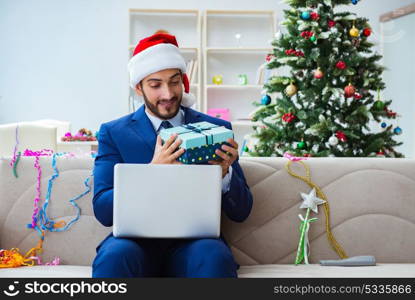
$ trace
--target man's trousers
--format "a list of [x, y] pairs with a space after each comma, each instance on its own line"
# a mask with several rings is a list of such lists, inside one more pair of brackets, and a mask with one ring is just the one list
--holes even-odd
[[92, 269], [92, 277], [118, 278], [123, 277], [207, 277], [215, 278], [226, 277], [237, 277], [237, 270], [239, 266], [234, 260], [232, 253], [225, 241], [221, 238], [185, 239], [172, 239], [116, 238], [111, 233], [97, 248], [97, 254], [93, 262]]

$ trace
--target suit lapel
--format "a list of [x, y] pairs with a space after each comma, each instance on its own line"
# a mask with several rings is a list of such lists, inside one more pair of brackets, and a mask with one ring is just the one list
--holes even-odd
[[130, 126], [135, 133], [144, 140], [145, 144], [148, 146], [153, 154], [155, 146], [156, 140], [156, 133], [151, 122], [145, 113], [145, 105], [143, 104], [134, 114], [130, 122]]
[[185, 115], [185, 119], [184, 123], [186, 124], [191, 123], [195, 123], [200, 121], [201, 114], [198, 112], [190, 108], [181, 106], [184, 111]]

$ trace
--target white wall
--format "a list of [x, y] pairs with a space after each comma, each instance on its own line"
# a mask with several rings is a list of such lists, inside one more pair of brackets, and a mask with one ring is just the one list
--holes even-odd
[[401, 152], [407, 157], [415, 158], [415, 92], [414, 88], [415, 84], [415, 56], [414, 52], [415, 46], [415, 36], [412, 31], [415, 27], [415, 13], [414, 13], [384, 23], [383, 63], [389, 68], [384, 72], [384, 79], [387, 86], [384, 95], [384, 99], [394, 99], [390, 109], [399, 112], [400, 118], [396, 121], [384, 120], [389, 124], [396, 126], [400, 126], [403, 130], [403, 134], [395, 139], [400, 142], [403, 141], [403, 145], [396, 149]]
[[[126, 69], [128, 58], [128, 8], [211, 9], [256, 9], [275, 9], [281, 21], [283, 9], [288, 7], [277, 0], [241, 0], [237, 1], [225, 0], [196, 1], [186, 0], [167, 1], [106, 0], [0, 0], [0, 124], [19, 121], [51, 118], [71, 121], [73, 131], [85, 126], [94, 131], [99, 129], [100, 124], [128, 113], [128, 75]], [[369, 17], [374, 30], [373, 39], [379, 40], [379, 15], [414, 2], [414, 0], [362, 0], [359, 5], [346, 7], [360, 15]]]

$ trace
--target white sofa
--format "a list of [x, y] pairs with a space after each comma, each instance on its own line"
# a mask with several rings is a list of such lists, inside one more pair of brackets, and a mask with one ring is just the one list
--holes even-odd
[[[299, 213], [304, 214], [305, 210], [299, 208], [301, 201], [300, 192], [308, 193], [311, 189], [303, 182], [290, 176], [283, 167], [288, 160], [281, 158], [243, 158], [240, 162], [254, 197], [253, 209], [248, 219], [242, 223], [235, 223], [223, 217], [222, 229], [231, 246], [235, 257], [240, 265], [239, 277], [415, 277], [415, 160], [379, 158], [311, 158], [305, 162], [310, 166], [313, 181], [322, 188], [330, 203], [332, 232], [349, 256], [374, 255], [377, 261], [377, 266], [361, 267], [326, 267], [318, 265], [319, 259], [338, 259], [337, 255], [330, 247], [325, 234], [325, 217], [321, 206], [318, 215], [319, 220], [311, 225], [309, 236], [311, 250], [310, 265], [293, 266], [299, 235]], [[49, 262], [56, 256], [61, 257], [61, 266], [41, 266], [0, 269], [0, 277], [91, 277], [91, 263], [95, 255], [95, 247], [112, 230], [98, 223], [92, 213], [92, 191], [78, 201], [82, 211], [81, 219], [65, 232], [46, 232], [42, 259]], [[25, 225], [31, 221], [36, 179], [36, 170], [33, 166], [33, 158], [23, 157], [17, 167], [19, 178], [14, 177], [8, 158], [0, 161], [0, 248], [9, 249], [17, 246], [24, 253], [39, 242], [37, 234]], [[87, 158], [59, 158], [57, 165], [60, 173], [53, 186], [48, 215], [57, 220], [71, 220], [75, 211], [68, 200], [84, 191], [83, 181], [91, 174], [94, 160]], [[45, 195], [48, 181], [52, 173], [50, 157], [42, 157], [42, 200]], [[298, 173], [303, 170], [295, 164], [292, 169]]]
[[65, 135], [65, 133], [71, 130], [71, 126], [70, 122], [50, 119], [40, 119], [42, 120], [31, 121], [27, 121], [15, 123], [1, 124], [0, 127], [0, 157], [13, 155], [14, 150], [16, 143], [16, 128], [18, 125], [18, 130], [19, 150], [23, 151], [27, 149], [35, 150], [48, 149], [55, 151], [62, 151], [60, 145], [62, 144], [61, 137]]
[[[15, 123], [0, 125], [0, 157], [4, 157], [13, 155], [16, 144], [18, 141], [18, 151], [23, 151], [26, 149], [30, 149], [36, 151], [44, 149], [49, 149], [55, 151], [57, 150], [57, 128], [56, 126], [27, 122], [23, 122], [19, 123]], [[16, 127], [17, 129], [17, 141], [16, 138]]]

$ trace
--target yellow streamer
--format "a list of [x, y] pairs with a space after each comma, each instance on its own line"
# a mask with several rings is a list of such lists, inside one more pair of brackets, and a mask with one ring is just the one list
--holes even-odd
[[13, 248], [10, 250], [0, 250], [0, 268], [11, 268], [25, 266], [34, 266], [35, 261], [32, 257], [37, 256], [37, 253], [41, 253], [43, 250], [42, 246], [43, 246], [44, 231], [42, 231], [42, 236], [39, 241], [36, 247], [32, 248], [24, 255], [21, 254], [19, 248]]
[[323, 205], [326, 218], [325, 227], [326, 225], [326, 232], [329, 243], [341, 259], [348, 258], [344, 250], [336, 240], [331, 230], [330, 221], [330, 210], [328, 200], [323, 192], [316, 184], [311, 181], [310, 168], [302, 161], [297, 161], [305, 168], [306, 176], [301, 176], [294, 173], [291, 169], [292, 162], [290, 159], [285, 166], [286, 170], [290, 175], [303, 181], [308, 184], [311, 188], [315, 188], [317, 193], [317, 197], [326, 201]]

